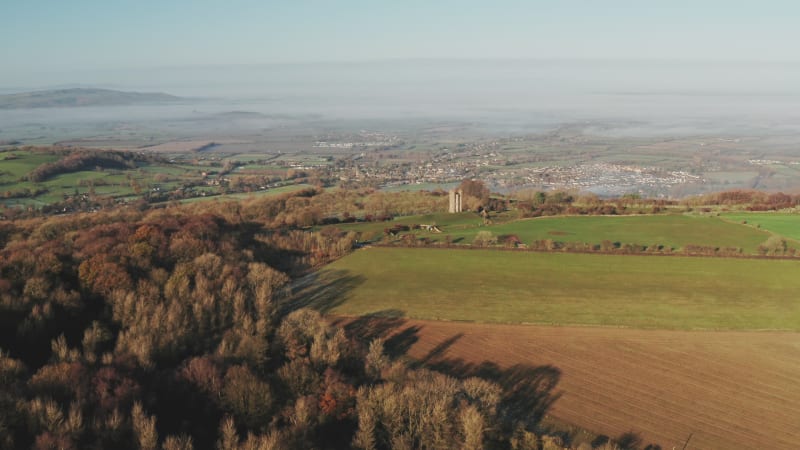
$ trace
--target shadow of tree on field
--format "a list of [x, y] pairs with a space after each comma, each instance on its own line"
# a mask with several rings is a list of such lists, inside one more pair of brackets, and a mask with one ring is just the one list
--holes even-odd
[[366, 280], [362, 275], [352, 275], [346, 270], [329, 270], [312, 273], [295, 281], [292, 286], [292, 295], [278, 305], [278, 314], [282, 316], [297, 309], [306, 308], [315, 309], [325, 315], [346, 301], [350, 292]]
[[407, 321], [404, 317], [405, 313], [401, 310], [393, 309], [388, 309], [361, 316], [355, 319], [343, 318], [334, 322], [335, 325], [344, 326], [346, 331], [351, 335], [367, 342], [377, 338], [387, 338], [389, 334], [394, 332], [403, 326]]
[[[643, 443], [642, 437], [638, 434], [632, 431], [621, 434], [615, 441], [618, 447], [622, 450], [636, 450], [642, 447]], [[648, 446], [652, 448], [652, 444]]]
[[[465, 334], [458, 333], [437, 344], [424, 356], [412, 361], [412, 366], [432, 369], [460, 379], [472, 377], [479, 377], [496, 383], [502, 387], [503, 393], [501, 413], [509, 419], [507, 423], [518, 422], [531, 430], [536, 429], [541, 420], [561, 394], [556, 388], [561, 376], [561, 370], [552, 365], [536, 366], [525, 364], [518, 364], [504, 368], [493, 362], [487, 361], [477, 363], [458, 358], [448, 358], [448, 352]], [[402, 311], [388, 310], [351, 320], [344, 325], [348, 335], [367, 342], [376, 338], [385, 339], [385, 352], [392, 357], [406, 356], [411, 347], [419, 340], [419, 334], [423, 326], [411, 324], [402, 316]]]
[[457, 378], [477, 377], [496, 382], [503, 388], [502, 413], [511, 421], [521, 422], [527, 429], [534, 429], [551, 407], [560, 397], [562, 393], [555, 390], [561, 376], [561, 370], [552, 365], [536, 366], [525, 364], [518, 364], [504, 368], [492, 362], [473, 363], [458, 359], [441, 359], [434, 362], [425, 363], [424, 366], [448, 374]]
[[389, 309], [369, 314], [352, 320], [345, 324], [344, 327], [348, 335], [356, 337], [365, 342], [380, 339], [384, 339], [384, 351], [390, 358], [397, 358], [405, 355], [418, 340], [418, 335], [422, 327], [414, 325], [407, 325], [403, 310]]
[[591, 442], [590, 445], [594, 448], [603, 446], [609, 443], [610, 441], [610, 437], [606, 435], [601, 435], [596, 436]]
[[611, 446], [614, 448], [621, 450], [638, 450], [643, 448], [645, 450], [661, 450], [661, 446], [656, 444], [650, 444], [643, 447], [643, 439], [639, 434], [632, 431], [624, 433], [613, 439], [606, 435], [599, 435], [589, 444], [594, 448], [605, 448]]
[[428, 354], [419, 361], [419, 364], [423, 366], [432, 364], [440, 359], [452, 345], [454, 345], [463, 335], [463, 333], [459, 333], [445, 340], [438, 344], [432, 349], [428, 353]]
[[[334, 319], [333, 324], [344, 328], [348, 336], [366, 344], [375, 339], [384, 339], [384, 353], [393, 358], [407, 357], [411, 367], [432, 369], [460, 379], [476, 377], [497, 383], [503, 390], [498, 412], [502, 415], [504, 424], [520, 425], [529, 431], [560, 437], [565, 445], [572, 445], [578, 437], [574, 431], [557, 428], [543, 420], [562, 393], [557, 387], [563, 372], [555, 365], [535, 365], [520, 363], [505, 367], [491, 361], [476, 362], [452, 356], [457, 352], [463, 354], [464, 348], [456, 349], [452, 348], [469, 332], [457, 333], [437, 343], [423, 356], [415, 358], [408, 357], [408, 353], [419, 340], [425, 325], [408, 321], [403, 310], [388, 309], [355, 318], [341, 317]], [[612, 438], [599, 434], [589, 445], [593, 448], [609, 446], [623, 450], [636, 449], [661, 450], [660, 446], [653, 444], [644, 446], [642, 437], [633, 431]], [[509, 436], [514, 430], [503, 430]]]

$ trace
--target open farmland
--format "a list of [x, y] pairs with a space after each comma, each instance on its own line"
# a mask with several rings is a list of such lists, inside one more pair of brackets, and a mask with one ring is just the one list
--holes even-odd
[[591, 431], [594, 435], [575, 432], [573, 442], [592, 441], [595, 435], [617, 436], [630, 431], [639, 434], [645, 443], [680, 448], [691, 434], [688, 449], [723, 448], [796, 448], [800, 425], [800, 308], [797, 303], [799, 261], [785, 260], [509, 252], [505, 251], [378, 248], [360, 250], [309, 276], [307, 288], [297, 290], [312, 305], [341, 318], [353, 333], [368, 338], [385, 337], [390, 352], [460, 376], [478, 375], [501, 380], [509, 373], [520, 370], [534, 377], [533, 385], [542, 390], [537, 395], [551, 419]]
[[[384, 229], [390, 228], [394, 225], [400, 224], [402, 225], [427, 224], [436, 225], [447, 232], [439, 233], [429, 233], [418, 230], [418, 236], [427, 236], [433, 239], [441, 240], [445, 234], [453, 234], [450, 232], [465, 232], [475, 229], [481, 225], [482, 220], [476, 213], [460, 213], [456, 214], [444, 213], [429, 214], [397, 217], [393, 220], [389, 222], [369, 222], [336, 224], [331, 226], [347, 231], [354, 231], [362, 233], [382, 233]], [[499, 220], [502, 221], [510, 220], [517, 217], [515, 212], [507, 212], [500, 215]], [[478, 229], [472, 232], [477, 233]]]
[[204, 201], [226, 202], [227, 201], [243, 201], [266, 197], [274, 196], [299, 191], [305, 189], [313, 188], [313, 186], [306, 184], [296, 184], [278, 187], [267, 190], [241, 193], [202, 197], [197, 197], [181, 200], [180, 203], [192, 203]]
[[15, 149], [0, 151], [0, 206], [22, 206], [39, 208], [61, 204], [51, 210], [63, 212], [109, 206], [111, 202], [130, 201], [143, 198], [152, 203], [189, 200], [200, 201], [215, 198], [227, 200], [251, 198], [264, 195], [275, 195], [309, 187], [307, 183], [298, 183], [293, 179], [285, 179], [286, 169], [251, 171], [239, 170], [228, 160], [200, 157], [189, 160], [178, 158], [168, 160], [161, 157], [139, 153], [80, 149], [70, 153], [60, 148]]
[[579, 254], [494, 251], [387, 248], [367, 248], [345, 257], [313, 275], [317, 282], [336, 283], [339, 278], [347, 278], [352, 286], [344, 296], [324, 307], [335, 314], [362, 315], [388, 309], [398, 310], [412, 318], [511, 323], [566, 324], [676, 329], [765, 329], [800, 330], [800, 302], [796, 301], [800, 286], [800, 261], [784, 260]]
[[29, 151], [19, 150], [21, 151], [7, 152], [0, 153], [0, 161], [3, 161], [0, 165], [0, 183], [4, 184], [13, 182], [27, 174], [41, 164], [57, 161], [58, 157], [54, 155], [35, 153]]
[[750, 213], [735, 213], [723, 214], [723, 218], [732, 222], [745, 223], [753, 227], [760, 227], [760, 228], [796, 241], [800, 241], [800, 214], [767, 212], [761, 213], [752, 212]]
[[[688, 245], [695, 245], [716, 248], [740, 248], [744, 254], [755, 254], [758, 246], [766, 241], [770, 235], [767, 231], [745, 226], [737, 221], [723, 220], [718, 217], [677, 214], [611, 216], [564, 216], [518, 219], [511, 213], [503, 213], [493, 216], [493, 224], [484, 226], [482, 220], [476, 213], [442, 214], [398, 218], [392, 222], [344, 224], [335, 225], [342, 229], [370, 233], [375, 236], [395, 224], [435, 224], [439, 226], [441, 233], [418, 230], [417, 235], [435, 241], [444, 241], [447, 236], [455, 243], [471, 244], [480, 231], [489, 231], [496, 237], [515, 234], [526, 245], [538, 240], [550, 240], [564, 242], [577, 242], [598, 245], [605, 241], [644, 246], [660, 245], [668, 249], [678, 250]], [[780, 231], [792, 232], [788, 229]]]
[[770, 236], [766, 233], [727, 222], [713, 216], [665, 215], [648, 215], [646, 216], [574, 216], [548, 217], [520, 220], [492, 226], [443, 232], [451, 234], [454, 239], [461, 238], [471, 243], [478, 231], [487, 230], [497, 235], [515, 234], [525, 243], [547, 239], [566, 242], [584, 242], [597, 245], [604, 240], [615, 242], [643, 245], [657, 244], [676, 249], [689, 245], [700, 245], [714, 247], [742, 248], [745, 253], [751, 253]]
[[[412, 358], [431, 366], [464, 376], [474, 374], [489, 375], [523, 365], [532, 373], [549, 375], [542, 385], [556, 384], [547, 395], [556, 399], [547, 413], [558, 421], [575, 425], [595, 433], [614, 437], [630, 431], [640, 435], [645, 444], [656, 443], [666, 449], [681, 448], [691, 433], [688, 449], [797, 448], [800, 429], [800, 334], [776, 332], [715, 332], [640, 330], [605, 328], [478, 324], [410, 320], [360, 319], [351, 329], [364, 331], [368, 320], [374, 325], [368, 335], [390, 337], [387, 343], [399, 346]], [[580, 441], [583, 435], [579, 433], [571, 438]]]

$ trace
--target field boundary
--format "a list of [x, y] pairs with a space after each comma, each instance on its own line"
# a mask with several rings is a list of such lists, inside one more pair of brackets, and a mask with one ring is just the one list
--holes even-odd
[[800, 252], [796, 256], [778, 255], [761, 255], [745, 254], [729, 255], [713, 254], [685, 253], [678, 251], [666, 253], [664, 252], [626, 252], [591, 251], [567, 249], [553, 250], [543, 250], [532, 248], [513, 248], [497, 246], [477, 247], [479, 246], [452, 244], [412, 245], [390, 244], [375, 242], [376, 243], [364, 244], [361, 248], [375, 247], [383, 248], [423, 249], [436, 250], [463, 250], [504, 251], [526, 253], [524, 252], [551, 254], [580, 254], [614, 256], [637, 256], [670, 257], [714, 258], [731, 259], [785, 260], [800, 260]]

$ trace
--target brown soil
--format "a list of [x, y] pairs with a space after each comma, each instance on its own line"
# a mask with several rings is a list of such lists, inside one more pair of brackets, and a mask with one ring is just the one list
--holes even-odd
[[479, 375], [494, 376], [517, 383], [509, 373], [527, 373], [537, 377], [536, 389], [548, 391], [536, 398], [552, 417], [596, 433], [613, 437], [631, 431], [639, 434], [645, 443], [656, 443], [667, 449], [683, 447], [687, 437], [692, 436], [687, 449], [717, 449], [750, 448], [791, 449], [800, 447], [800, 333], [766, 332], [700, 332], [483, 324], [408, 320], [397, 318], [345, 319], [350, 331], [365, 337], [390, 336], [386, 348], [457, 376]]

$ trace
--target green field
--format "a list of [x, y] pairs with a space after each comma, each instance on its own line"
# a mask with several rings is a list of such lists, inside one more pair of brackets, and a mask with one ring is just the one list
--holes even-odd
[[759, 227], [770, 232], [780, 235], [793, 240], [800, 241], [800, 214], [782, 213], [773, 213], [769, 212], [761, 213], [751, 212], [753, 213], [737, 213], [723, 214], [723, 218], [732, 222], [739, 223], [745, 222], [752, 227]]
[[[390, 228], [394, 225], [400, 224], [404, 225], [425, 224], [437, 225], [444, 230], [448, 230], [447, 233], [427, 233], [419, 232], [420, 236], [429, 236], [440, 239], [446, 234], [450, 232], [463, 231], [474, 229], [473, 233], [477, 233], [477, 227], [481, 226], [482, 220], [477, 214], [471, 213], [461, 213], [457, 214], [441, 213], [418, 215], [398, 217], [391, 221], [383, 222], [367, 222], [332, 225], [343, 230], [349, 231], [380, 233], [386, 228]], [[501, 215], [498, 219], [500, 221], [506, 221], [518, 218], [516, 212], [508, 212]]]
[[192, 203], [204, 201], [221, 201], [244, 200], [273, 196], [310, 188], [314, 186], [307, 184], [296, 184], [261, 190], [245, 193], [241, 193], [189, 198], [180, 200], [179, 203]]
[[[216, 194], [222, 189], [216, 186], [207, 186], [201, 172], [219, 170], [215, 166], [170, 163], [163, 161], [148, 162], [138, 161], [136, 168], [112, 169], [86, 169], [57, 174], [38, 182], [29, 181], [25, 177], [40, 165], [58, 161], [62, 156], [54, 152], [21, 150], [0, 151], [0, 202], [9, 205], [18, 205], [38, 207], [62, 201], [77, 194], [85, 194], [93, 192], [98, 195], [121, 199], [132, 200], [149, 192], [165, 193], [179, 189], [184, 185], [191, 185], [191, 195], [197, 195], [193, 199], [204, 200], [208, 198], [199, 196], [201, 193]], [[291, 186], [225, 196], [226, 200], [250, 198], [254, 196], [271, 195], [288, 192], [308, 187], [307, 185]], [[34, 196], [27, 192], [40, 194]]]
[[479, 231], [489, 231], [496, 236], [515, 235], [528, 244], [536, 240], [550, 239], [554, 241], [599, 244], [605, 240], [615, 242], [648, 246], [656, 244], [675, 249], [679, 249], [687, 245], [697, 245], [724, 248], [742, 248], [745, 253], [755, 253], [758, 245], [764, 243], [769, 236], [768, 232], [711, 216], [665, 215], [622, 216], [564, 216], [517, 220], [512, 213], [493, 217], [493, 225], [484, 226], [481, 218], [473, 213], [449, 214], [443, 213], [434, 215], [403, 217], [391, 222], [336, 225], [342, 229], [366, 232], [378, 233], [394, 224], [437, 224], [442, 233], [421, 232], [417, 234], [441, 242], [448, 236], [456, 243], [471, 244]]
[[41, 164], [58, 161], [58, 156], [49, 154], [38, 153], [22, 150], [16, 150], [14, 151], [4, 152], [0, 153], [0, 183], [11, 183], [26, 175]]
[[426, 190], [430, 191], [439, 190], [448, 190], [456, 187], [459, 183], [422, 183], [418, 184], [412, 184], [396, 185], [382, 188], [382, 190], [387, 192], [408, 191], [419, 191]]
[[[82, 194], [90, 191], [90, 187], [86, 183], [92, 180], [95, 184], [95, 192], [100, 195], [107, 195], [115, 197], [121, 197], [134, 195], [134, 190], [125, 175], [118, 171], [95, 171], [86, 170], [60, 174], [42, 182], [18, 181], [0, 187], [0, 193], [5, 189], [17, 190], [28, 189], [33, 191], [37, 189], [47, 189], [46, 193], [34, 197], [10, 199], [6, 204], [16, 204], [40, 206], [60, 201], [66, 196], [72, 195], [77, 192]], [[146, 187], [152, 180], [137, 174], [133, 178]], [[166, 183], [161, 183], [166, 189], [170, 186]]]
[[616, 326], [641, 328], [758, 330], [765, 329], [800, 330], [800, 276], [800, 261], [659, 256], [630, 256], [439, 249], [365, 248], [333, 263], [314, 275], [313, 290], [325, 285], [312, 304], [333, 314], [358, 315], [390, 311], [414, 318], [509, 323]]
[[460, 237], [466, 242], [472, 242], [478, 231], [487, 230], [497, 235], [516, 234], [525, 244], [536, 240], [551, 239], [555, 241], [597, 244], [604, 240], [615, 242], [644, 245], [657, 244], [676, 249], [692, 244], [715, 247], [740, 247], [747, 253], [755, 252], [756, 248], [769, 237], [767, 233], [727, 222], [711, 216], [659, 215], [650, 216], [573, 216], [551, 217], [521, 220], [499, 225], [452, 232], [443, 228], [443, 233], [450, 234], [454, 239]]

